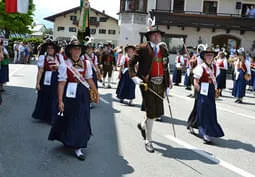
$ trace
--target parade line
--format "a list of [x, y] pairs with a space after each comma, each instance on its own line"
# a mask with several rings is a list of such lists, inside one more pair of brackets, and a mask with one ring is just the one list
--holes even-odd
[[198, 154], [215, 163], [231, 171], [244, 177], [255, 177], [255, 175], [252, 174], [231, 164], [223, 160], [218, 158], [218, 157], [211, 155], [206, 152], [191, 145], [185, 142], [170, 135], [166, 135], [165, 137], [170, 140], [192, 151]]

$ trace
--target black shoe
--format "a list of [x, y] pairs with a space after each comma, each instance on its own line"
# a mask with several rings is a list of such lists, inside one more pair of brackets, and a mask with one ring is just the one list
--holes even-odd
[[164, 120], [161, 118], [157, 118], [156, 121], [161, 122]]
[[191, 88], [189, 87], [184, 88], [187, 90], [191, 90]]
[[241, 100], [236, 99], [238, 100], [235, 100], [235, 103], [237, 103]]
[[85, 155], [84, 154], [78, 155], [80, 156], [76, 155], [76, 156], [79, 160], [84, 161], [85, 159]]
[[120, 99], [120, 103], [124, 103], [124, 100], [122, 99]]
[[153, 153], [155, 152], [154, 148], [151, 142], [145, 144], [145, 148], [148, 152]]
[[139, 129], [144, 140], [146, 139], [146, 134], [145, 129], [143, 129], [140, 123], [138, 124], [137, 125], [138, 129]]
[[112, 88], [111, 85], [108, 85], [107, 88]]
[[242, 104], [244, 102], [240, 100], [236, 103]]

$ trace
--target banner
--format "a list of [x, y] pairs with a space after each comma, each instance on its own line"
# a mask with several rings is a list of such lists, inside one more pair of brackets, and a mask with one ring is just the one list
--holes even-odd
[[7, 13], [28, 13], [29, 1], [30, 0], [6, 0], [5, 3], [6, 14]]
[[80, 5], [81, 13], [79, 21], [79, 27], [78, 25], [79, 32], [85, 33], [84, 37], [85, 36], [90, 36], [89, 21], [89, 13], [90, 5], [88, 0], [81, 0], [80, 3], [81, 1]]

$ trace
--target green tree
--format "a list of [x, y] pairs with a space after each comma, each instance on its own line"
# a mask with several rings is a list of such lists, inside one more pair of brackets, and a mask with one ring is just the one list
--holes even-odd
[[9, 38], [10, 34], [12, 33], [16, 33], [23, 34], [30, 33], [29, 28], [31, 25], [33, 21], [33, 13], [35, 9], [35, 5], [33, 4], [33, 0], [29, 0], [29, 4], [28, 13], [26, 14], [7, 14], [5, 11], [5, 0], [0, 1], [0, 30], [5, 31], [5, 38]]

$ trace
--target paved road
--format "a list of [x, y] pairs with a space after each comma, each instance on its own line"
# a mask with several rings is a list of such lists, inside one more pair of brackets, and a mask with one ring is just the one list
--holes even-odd
[[[186, 129], [186, 120], [192, 108], [194, 100], [185, 96], [190, 93], [182, 87], [174, 87], [170, 98], [174, 120], [169, 119], [169, 112], [166, 103], [164, 121], [154, 123], [153, 135], [156, 151], [153, 155], [145, 152], [144, 145], [136, 126], [144, 118], [144, 113], [140, 111], [141, 97], [139, 90], [136, 90], [136, 99], [132, 107], [120, 103], [115, 95], [115, 89], [106, 89], [100, 88], [101, 98], [101, 103], [92, 110], [92, 118], [93, 136], [89, 143], [86, 161], [82, 162], [74, 158], [72, 151], [65, 149], [59, 142], [51, 142], [47, 140], [50, 126], [36, 121], [31, 118], [36, 98], [36, 93], [34, 88], [36, 75], [36, 67], [32, 65], [10, 65], [10, 80], [3, 95], [4, 102], [0, 109], [0, 117], [1, 121], [0, 128], [0, 177], [85, 177], [119, 177], [123, 176], [134, 177], [194, 177], [201, 176], [212, 177], [219, 176], [224, 177], [255, 176], [255, 130], [255, 96], [249, 92], [243, 105], [235, 104], [231, 94], [231, 90], [227, 89], [223, 92], [224, 97], [217, 101], [218, 119], [224, 130], [225, 137], [214, 140], [214, 145], [205, 145], [202, 140], [188, 133]], [[173, 137], [171, 125], [173, 121], [176, 126], [177, 138]], [[232, 81], [228, 81], [228, 88], [232, 86]]]

